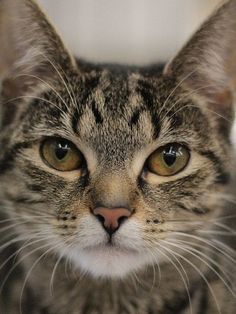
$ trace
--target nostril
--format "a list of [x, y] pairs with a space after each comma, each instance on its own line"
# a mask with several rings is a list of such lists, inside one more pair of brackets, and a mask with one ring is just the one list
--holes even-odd
[[95, 216], [101, 223], [102, 224], [106, 223], [105, 222], [105, 218], [101, 215], [97, 214], [99, 215], [95, 215]]
[[125, 216], [121, 216], [123, 217], [118, 218], [118, 226], [120, 226], [124, 221], [128, 219], [129, 218]]
[[101, 224], [107, 233], [108, 233], [111, 237], [114, 232], [115, 234], [115, 232], [119, 227], [120, 223], [118, 221], [118, 224], [116, 228], [115, 226], [111, 224], [113, 223], [108, 223], [105, 218], [101, 215], [98, 214], [96, 215], [95, 216]]

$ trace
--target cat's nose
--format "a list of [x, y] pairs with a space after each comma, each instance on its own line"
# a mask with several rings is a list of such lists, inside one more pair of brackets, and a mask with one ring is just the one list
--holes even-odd
[[98, 207], [93, 210], [93, 213], [98, 219], [102, 224], [104, 228], [107, 232], [110, 236], [111, 235], [116, 231], [117, 231], [123, 221], [131, 216], [132, 212], [132, 211], [126, 208], [118, 208], [120, 207], [114, 208]]

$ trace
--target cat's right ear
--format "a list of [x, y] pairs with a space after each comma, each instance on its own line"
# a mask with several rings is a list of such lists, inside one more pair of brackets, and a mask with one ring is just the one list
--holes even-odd
[[201, 103], [212, 112], [215, 112], [219, 119], [222, 117], [226, 120], [233, 121], [233, 105], [236, 88], [236, 0], [229, 0], [215, 12], [202, 26], [193, 36], [174, 59], [165, 67], [164, 76], [176, 79], [178, 85], [187, 89], [192, 97], [200, 99]]
[[66, 71], [67, 68], [76, 67], [73, 59], [65, 48], [60, 38], [42, 11], [33, 0], [0, 0], [0, 89], [3, 101], [18, 97], [21, 97], [33, 90], [36, 93], [43, 86], [45, 82], [50, 82], [61, 70]]

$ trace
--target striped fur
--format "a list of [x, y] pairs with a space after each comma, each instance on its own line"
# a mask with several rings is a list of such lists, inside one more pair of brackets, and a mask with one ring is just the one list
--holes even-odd
[[[232, 0], [223, 5], [202, 27], [176, 57], [163, 70], [161, 66], [142, 68], [108, 65], [89, 65], [73, 59], [39, 7], [32, 0], [0, 0], [0, 56], [1, 106], [2, 117], [0, 139], [0, 313], [9, 314], [107, 314], [188, 314], [213, 314], [218, 313], [231, 314], [235, 313], [235, 252], [232, 239], [235, 232], [234, 211], [234, 175], [233, 150], [230, 142], [236, 75], [235, 66], [236, 36], [236, 1]], [[60, 172], [43, 163], [40, 152], [40, 144], [48, 137], [60, 137], [72, 141], [83, 154], [86, 161], [82, 169], [70, 172]], [[182, 172], [170, 177], [157, 176], [147, 171], [146, 160], [156, 148], [175, 142], [186, 145], [191, 153], [190, 163]], [[110, 239], [99, 222], [91, 213], [91, 208], [102, 205], [108, 207], [129, 207], [135, 212]]]

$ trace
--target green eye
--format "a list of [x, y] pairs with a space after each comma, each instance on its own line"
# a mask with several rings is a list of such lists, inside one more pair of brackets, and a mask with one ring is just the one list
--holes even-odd
[[42, 143], [41, 150], [41, 154], [44, 161], [50, 166], [55, 169], [59, 171], [72, 171], [81, 168], [84, 161], [84, 158], [81, 152], [76, 148], [74, 144], [67, 140], [59, 138], [49, 138]]
[[147, 161], [147, 167], [149, 171], [158, 175], [163, 176], [171, 176], [176, 174], [184, 169], [188, 163], [189, 162], [190, 154], [189, 150], [184, 146], [176, 143], [172, 143], [174, 144], [169, 144], [165, 146], [158, 148], [155, 152], [151, 154]]

